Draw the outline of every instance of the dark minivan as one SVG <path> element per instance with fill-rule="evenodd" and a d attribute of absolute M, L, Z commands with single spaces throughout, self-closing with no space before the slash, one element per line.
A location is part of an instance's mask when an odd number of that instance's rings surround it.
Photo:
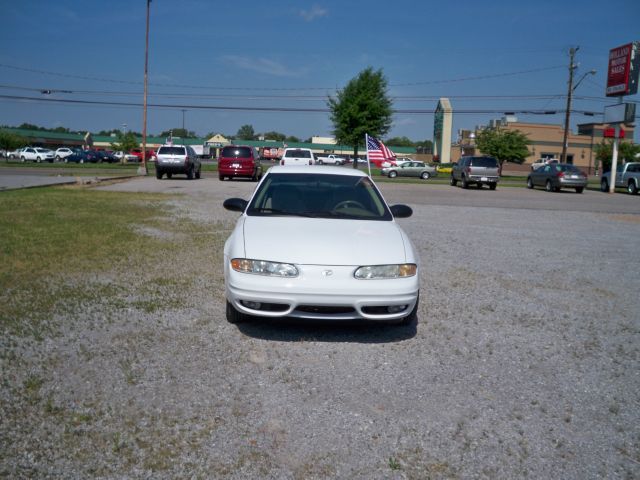
<path fill-rule="evenodd" d="M 218 161 L 218 172 L 220 181 L 226 178 L 232 179 L 236 177 L 249 178 L 254 181 L 258 181 L 262 175 L 262 167 L 260 163 L 259 153 L 256 148 L 250 146 L 236 145 L 232 145 L 222 148 Z"/>
<path fill-rule="evenodd" d="M 467 189 L 470 183 L 476 184 L 479 189 L 483 184 L 487 184 L 491 190 L 495 190 L 499 179 L 499 163 L 496 158 L 487 156 L 464 156 L 453 167 L 451 174 L 450 184 L 455 187 L 460 180 L 462 188 Z"/>

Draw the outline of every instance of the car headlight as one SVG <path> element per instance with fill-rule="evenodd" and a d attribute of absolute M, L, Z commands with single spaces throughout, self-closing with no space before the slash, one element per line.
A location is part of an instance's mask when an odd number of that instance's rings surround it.
<path fill-rule="evenodd" d="M 298 271 L 296 267 L 291 264 L 261 260 L 257 260 L 241 258 L 235 258 L 231 260 L 231 267 L 237 272 L 253 274 L 282 277 L 298 277 Z"/>
<path fill-rule="evenodd" d="M 416 275 L 417 269 L 417 264 L 393 264 L 391 265 L 362 266 L 355 270 L 354 277 L 357 279 L 389 279 L 410 277 Z"/>

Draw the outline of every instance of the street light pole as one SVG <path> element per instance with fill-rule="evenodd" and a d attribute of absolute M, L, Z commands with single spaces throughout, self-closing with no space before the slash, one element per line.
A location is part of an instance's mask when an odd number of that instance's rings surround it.
<path fill-rule="evenodd" d="M 147 175 L 146 156 L 147 126 L 147 113 L 148 69 L 148 56 L 149 34 L 149 30 L 150 4 L 151 0 L 147 0 L 146 26 L 145 49 L 144 81 L 143 120 L 143 130 L 142 134 L 143 138 L 142 153 L 142 162 L 138 170 L 139 175 Z"/>

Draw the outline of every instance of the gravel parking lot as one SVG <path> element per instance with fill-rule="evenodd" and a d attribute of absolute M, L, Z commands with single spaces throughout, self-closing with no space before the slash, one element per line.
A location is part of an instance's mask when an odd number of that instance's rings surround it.
<path fill-rule="evenodd" d="M 160 303 L 152 312 L 133 307 L 106 312 L 99 303 L 84 305 L 61 336 L 39 343 L 18 344 L 19 365 L 3 360 L 4 373 L 47 370 L 45 387 L 57 405 L 75 405 L 93 421 L 71 423 L 63 432 L 58 424 L 21 418 L 2 421 L 0 476 L 48 478 L 348 478 L 352 479 L 499 478 L 640 478 L 640 254 L 640 197 L 587 191 L 582 195 L 515 188 L 464 190 L 444 185 L 383 183 L 380 187 L 389 203 L 404 202 L 415 208 L 412 218 L 398 220 L 414 242 L 421 258 L 422 291 L 417 324 L 409 327 L 374 324 L 304 324 L 296 321 L 229 324 L 225 321 L 220 242 L 207 242 L 185 262 L 165 261 L 197 289 L 183 309 Z M 221 208 L 222 200 L 234 196 L 249 198 L 254 182 L 221 182 L 211 177 L 196 181 L 141 178 L 98 188 L 119 191 L 162 191 L 182 194 L 171 199 L 172 209 L 158 215 L 186 216 L 225 237 L 238 216 Z M 134 285 L 142 272 L 131 271 L 118 281 Z M 163 235 L 167 232 L 143 231 L 143 235 Z M 338 242 L 337 248 L 359 248 Z"/>

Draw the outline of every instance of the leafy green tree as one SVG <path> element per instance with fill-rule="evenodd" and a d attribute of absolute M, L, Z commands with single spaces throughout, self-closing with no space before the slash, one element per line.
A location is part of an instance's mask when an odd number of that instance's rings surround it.
<path fill-rule="evenodd" d="M 239 128 L 239 129 L 236 135 L 236 138 L 242 140 L 254 140 L 256 136 L 255 133 L 254 129 L 252 125 L 244 125 Z"/>
<path fill-rule="evenodd" d="M 163 137 L 169 137 L 171 134 L 173 137 L 184 138 L 197 138 L 195 131 L 190 131 L 186 129 L 180 128 L 175 128 L 170 130 L 166 130 L 160 133 L 158 136 Z"/>
<path fill-rule="evenodd" d="M 22 147 L 28 145 L 27 139 L 23 137 L 10 132 L 2 131 L 0 129 L 0 149 L 4 150 L 8 152 Z"/>
<path fill-rule="evenodd" d="M 270 131 L 259 135 L 259 136 L 263 136 L 266 140 L 285 141 L 286 137 L 287 138 L 285 134 L 279 133 L 281 132 Z"/>
<path fill-rule="evenodd" d="M 301 141 L 298 137 L 294 136 L 287 136 L 285 140 L 287 142 L 296 143 L 300 143 Z"/>
<path fill-rule="evenodd" d="M 111 134 L 116 134 L 120 133 L 120 130 L 116 129 L 112 129 L 110 130 L 102 130 L 96 133 L 95 135 L 100 136 L 111 136 Z"/>
<path fill-rule="evenodd" d="M 381 70 L 375 71 L 369 67 L 350 80 L 344 89 L 338 92 L 335 98 L 329 97 L 327 104 L 331 111 L 331 118 L 334 127 L 333 133 L 338 143 L 354 146 L 353 158 L 357 158 L 359 145 L 364 145 L 365 134 L 380 138 L 389 131 L 392 121 L 392 103 L 387 94 L 387 81 Z M 357 162 L 354 162 L 354 168 L 357 168 Z"/>
<path fill-rule="evenodd" d="M 602 172 L 610 171 L 611 167 L 613 152 L 613 140 L 603 140 L 600 144 L 596 145 L 594 149 L 596 157 L 596 161 L 602 166 Z M 636 161 L 636 155 L 640 154 L 640 144 L 635 144 L 628 142 L 620 142 L 618 146 L 618 163 L 632 161 Z M 598 168 L 596 164 L 596 171 Z"/>
<path fill-rule="evenodd" d="M 500 163 L 502 169 L 503 162 L 507 160 L 521 165 L 530 154 L 527 148 L 530 142 L 526 135 L 518 130 L 507 130 L 495 128 L 497 129 L 485 129 L 478 133 L 476 140 L 476 144 L 479 150 L 483 153 L 495 157 Z"/>
<path fill-rule="evenodd" d="M 123 134 L 122 132 L 117 132 L 117 141 L 110 144 L 113 150 L 117 151 L 121 151 L 126 153 L 134 149 L 139 147 L 139 142 L 134 132 L 127 132 Z M 124 155 L 121 160 L 123 164 L 126 161 Z"/>
<path fill-rule="evenodd" d="M 386 145 L 406 147 L 414 147 L 415 143 L 407 137 L 405 136 L 401 136 L 403 137 L 394 137 L 387 139 L 385 143 Z"/>
<path fill-rule="evenodd" d="M 31 130 L 36 130 L 40 131 L 45 130 L 44 128 L 33 124 L 27 123 L 22 123 L 21 125 L 16 128 L 20 129 Z"/>

